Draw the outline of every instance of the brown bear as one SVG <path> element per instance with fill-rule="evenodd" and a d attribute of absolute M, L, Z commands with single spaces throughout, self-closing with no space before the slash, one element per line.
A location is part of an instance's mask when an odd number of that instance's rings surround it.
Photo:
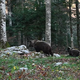
<path fill-rule="evenodd" d="M 45 55 L 49 55 L 53 56 L 52 50 L 51 47 L 47 42 L 38 40 L 31 40 L 30 43 L 29 47 L 30 45 L 30 47 L 34 47 L 37 53 L 38 52 L 43 51 Z"/>
<path fill-rule="evenodd" d="M 80 52 L 80 51 L 76 49 L 71 49 L 69 46 L 67 50 L 70 56 L 72 56 L 76 57 L 79 56 Z"/>

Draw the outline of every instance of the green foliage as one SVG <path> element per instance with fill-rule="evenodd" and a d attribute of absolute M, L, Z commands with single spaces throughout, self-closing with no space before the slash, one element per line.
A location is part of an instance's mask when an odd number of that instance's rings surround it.
<path fill-rule="evenodd" d="M 44 0 L 27 0 L 26 2 L 22 1 L 21 3 L 21 1 L 17 2 L 16 0 L 11 2 L 12 6 L 12 18 L 13 24 L 11 28 L 9 26 L 7 22 L 7 27 L 8 25 L 7 29 L 11 34 L 11 32 L 16 34 L 14 34 L 14 35 L 18 35 L 17 34 L 20 30 L 23 35 L 27 36 L 27 38 L 32 39 L 40 39 L 44 38 L 45 32 L 45 26 L 46 26 L 45 24 L 46 20 L 45 22 L 46 15 L 45 4 Z M 63 9 L 67 9 L 67 5 L 66 0 L 57 0 L 54 2 L 52 2 L 52 6 L 51 8 L 52 12 L 51 17 L 52 18 L 51 21 L 52 39 L 52 43 L 53 41 L 55 45 L 56 44 L 63 46 L 61 45 L 66 45 L 66 35 L 67 29 L 66 24 L 67 24 L 66 22 L 68 18 L 67 12 Z M 8 23 L 8 20 L 7 21 Z"/>
<path fill-rule="evenodd" d="M 53 42 L 59 45 L 59 46 L 66 45 L 66 38 L 67 34 L 66 36 L 67 30 L 67 26 L 65 25 L 67 25 L 66 21 L 68 20 L 68 16 L 66 11 L 67 7 L 65 4 L 66 4 L 65 0 L 58 0 L 60 1 L 53 2 L 52 5 L 52 23 L 51 21 L 52 25 L 52 38 Z"/>
<path fill-rule="evenodd" d="M 45 20 L 45 7 L 44 3 L 40 4 L 39 4 L 35 1 L 34 0 L 33 7 L 33 8 L 28 9 L 30 8 L 23 8 L 22 11 L 20 6 L 18 6 L 16 7 L 18 8 L 14 7 L 13 12 L 13 19 L 12 17 L 13 21 L 13 25 L 15 29 L 16 27 L 16 32 L 20 31 L 24 32 L 22 33 L 28 37 L 31 37 L 29 36 L 33 37 L 37 37 L 41 36 L 41 39 L 43 34 L 44 34 Z M 29 5 L 27 5 L 25 6 L 29 7 Z"/>

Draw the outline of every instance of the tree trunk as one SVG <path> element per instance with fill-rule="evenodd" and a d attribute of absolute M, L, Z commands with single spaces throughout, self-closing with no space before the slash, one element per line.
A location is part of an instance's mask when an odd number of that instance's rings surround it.
<path fill-rule="evenodd" d="M 79 23 L 79 9 L 78 4 L 79 6 L 78 0 L 76 0 L 76 10 L 77 22 L 77 39 L 78 49 L 80 49 L 79 46 L 80 48 L 80 37 L 79 30 L 80 32 Z"/>
<path fill-rule="evenodd" d="M 71 40 L 71 47 L 74 48 L 73 39 L 73 33 L 72 29 L 72 25 L 71 21 L 72 23 L 71 14 L 71 0 L 69 0 L 69 11 L 70 23 L 70 28 Z"/>
<path fill-rule="evenodd" d="M 25 44 L 28 48 L 28 43 L 27 45 L 28 41 L 27 43 L 27 37 L 25 35 Z"/>
<path fill-rule="evenodd" d="M 0 0 L 0 46 L 1 48 L 5 48 L 6 46 L 7 39 L 6 30 L 6 15 L 5 8 L 6 10 L 5 5 L 5 0 Z"/>
<path fill-rule="evenodd" d="M 51 46 L 51 0 L 46 0 L 46 23 L 45 36 L 45 41 L 48 42 Z"/>
<path fill-rule="evenodd" d="M 11 4 L 10 0 L 8 0 L 8 9 L 9 21 L 9 26 L 12 26 L 12 22 L 11 15 L 12 17 L 11 8 Z"/>
<path fill-rule="evenodd" d="M 26 45 L 26 38 L 24 34 L 23 35 L 23 45 Z"/>
<path fill-rule="evenodd" d="M 19 31 L 18 34 L 18 45 L 21 45 L 21 31 Z"/>

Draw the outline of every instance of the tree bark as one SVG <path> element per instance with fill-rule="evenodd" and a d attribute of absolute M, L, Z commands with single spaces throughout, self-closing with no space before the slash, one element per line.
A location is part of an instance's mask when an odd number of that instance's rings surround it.
<path fill-rule="evenodd" d="M 76 10 L 77 22 L 77 39 L 78 49 L 80 49 L 79 46 L 80 48 L 80 34 L 79 31 L 80 33 L 79 21 L 79 6 L 78 8 L 79 4 L 78 0 L 76 0 Z"/>
<path fill-rule="evenodd" d="M 6 15 L 5 8 L 6 10 L 5 5 L 5 0 L 0 0 L 0 47 L 2 48 L 6 47 L 7 38 L 6 29 Z"/>
<path fill-rule="evenodd" d="M 48 42 L 51 46 L 51 0 L 46 0 L 46 23 L 45 36 L 45 41 Z"/>
<path fill-rule="evenodd" d="M 11 17 L 12 15 L 11 8 L 11 4 L 10 0 L 8 0 L 8 9 L 9 21 L 9 26 L 12 26 L 12 21 Z"/>
<path fill-rule="evenodd" d="M 18 34 L 18 44 L 20 47 L 21 43 L 21 31 L 19 31 Z"/>
<path fill-rule="evenodd" d="M 69 0 L 69 11 L 70 23 L 70 28 L 71 40 L 71 47 L 74 48 L 73 39 L 73 35 L 72 24 L 71 13 L 71 0 Z"/>

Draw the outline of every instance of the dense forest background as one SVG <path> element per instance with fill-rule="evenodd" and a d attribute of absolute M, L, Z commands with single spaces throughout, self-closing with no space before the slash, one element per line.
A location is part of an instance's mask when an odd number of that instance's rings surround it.
<path fill-rule="evenodd" d="M 45 16 L 46 18 L 45 0 L 6 0 L 6 15 L 7 19 L 6 17 L 7 24 L 6 22 L 7 28 L 7 33 L 8 41 L 11 46 L 15 45 L 19 45 L 24 44 L 28 46 L 28 41 L 32 39 L 46 40 L 45 39 L 45 29 L 46 23 L 45 25 L 46 21 Z M 52 0 L 51 3 L 51 38 L 52 46 L 64 47 L 71 46 L 72 42 L 75 48 L 79 48 L 79 37 L 80 39 L 79 34 L 79 28 L 80 30 L 79 25 L 79 1 L 77 0 Z"/>

